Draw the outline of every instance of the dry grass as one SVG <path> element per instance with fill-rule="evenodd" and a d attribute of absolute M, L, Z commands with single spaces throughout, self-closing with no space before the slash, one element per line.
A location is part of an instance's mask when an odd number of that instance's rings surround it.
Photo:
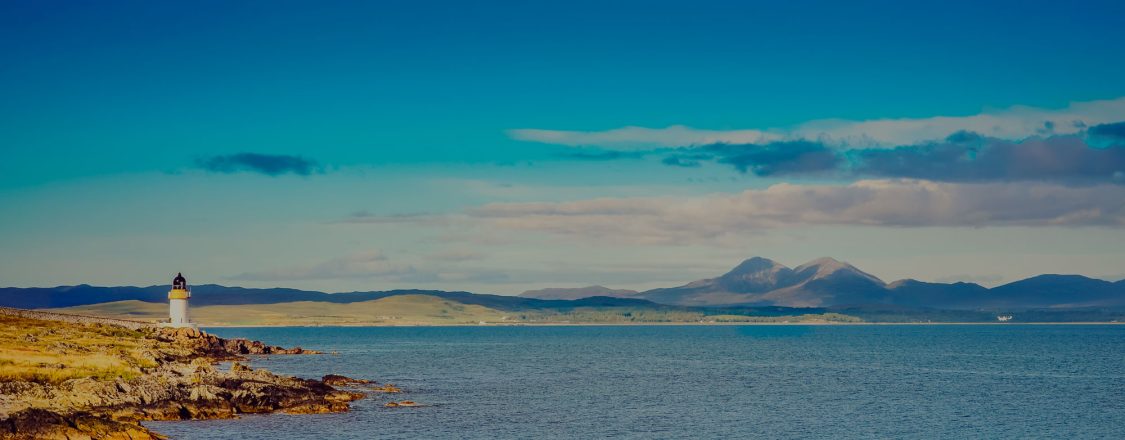
<path fill-rule="evenodd" d="M 82 378 L 91 378 L 99 380 L 111 380 L 119 377 L 128 379 L 141 374 L 141 368 L 157 366 L 150 354 L 157 341 L 145 337 L 143 333 L 113 326 L 75 324 L 29 319 L 0 315 L 0 381 L 28 381 L 55 384 L 71 379 Z"/>
<path fill-rule="evenodd" d="M 200 306 L 191 308 L 192 320 L 204 326 L 217 325 L 259 325 L 263 326 L 282 325 L 425 325 L 474 324 L 481 322 L 505 322 L 508 313 L 482 306 L 465 304 L 427 295 L 400 295 L 375 300 L 343 304 L 323 302 L 297 302 L 268 304 Z M 121 301 L 60 309 L 54 310 L 59 312 L 139 320 L 153 320 L 166 319 L 168 311 L 166 304 L 131 301 Z"/>
<path fill-rule="evenodd" d="M 519 311 L 503 311 L 477 305 L 465 304 L 428 295 L 400 295 L 375 300 L 343 304 L 322 302 L 296 302 L 272 304 L 229 305 L 193 307 L 191 313 L 193 320 L 204 326 L 223 325 L 266 326 L 289 325 L 453 325 L 476 324 L 480 322 L 504 324 L 535 323 L 629 324 L 634 323 L 830 323 L 862 322 L 859 318 L 833 313 L 786 316 L 709 315 L 693 310 L 628 308 L 605 308 L 583 307 L 565 310 L 546 309 Z M 133 301 L 120 301 L 60 309 L 59 312 L 139 320 L 157 320 L 167 317 L 167 304 Z"/>

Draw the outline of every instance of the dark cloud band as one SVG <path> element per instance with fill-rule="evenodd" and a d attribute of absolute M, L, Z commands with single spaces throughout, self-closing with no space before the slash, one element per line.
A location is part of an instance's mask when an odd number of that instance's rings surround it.
<path fill-rule="evenodd" d="M 1094 126 L 1089 129 L 1089 135 L 1121 141 L 1125 141 L 1125 122 L 1116 122 L 1118 123 L 1103 124 Z"/>
<path fill-rule="evenodd" d="M 306 176 L 321 170 L 316 161 L 297 156 L 285 155 L 274 155 L 254 153 L 237 153 L 239 154 L 213 156 L 197 160 L 197 166 L 207 171 L 221 173 L 253 172 L 273 176 L 292 174 Z"/>
<path fill-rule="evenodd" d="M 740 172 L 766 177 L 775 176 L 813 175 L 847 177 L 911 178 L 953 182 L 1019 181 L 1049 181 L 1067 183 L 1125 183 L 1125 127 L 1125 122 L 1091 127 L 1086 136 L 1074 135 L 1029 138 L 1021 141 L 1011 141 L 987 137 L 971 132 L 958 132 L 939 142 L 931 142 L 888 148 L 839 149 L 814 141 L 792 141 L 761 144 L 717 144 L 676 149 L 666 156 L 662 163 L 672 166 L 682 166 L 708 160 L 732 166 Z M 1087 142 L 1095 137 L 1102 140 L 1101 144 Z"/>

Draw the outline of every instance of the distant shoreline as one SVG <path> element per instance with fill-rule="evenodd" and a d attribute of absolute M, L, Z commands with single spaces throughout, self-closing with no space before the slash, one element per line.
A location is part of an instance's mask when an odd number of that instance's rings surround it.
<path fill-rule="evenodd" d="M 716 309 L 685 309 L 668 306 L 604 306 L 523 308 L 499 305 L 495 308 L 427 295 L 397 295 L 373 300 L 350 303 L 298 302 L 243 305 L 205 305 L 192 308 L 190 313 L 198 324 L 213 327 L 311 327 L 326 326 L 343 327 L 492 326 L 623 326 L 646 325 L 660 326 L 677 325 L 703 326 L 712 325 L 831 325 L 886 324 L 907 325 L 1022 324 L 1111 323 L 1125 321 L 1125 311 L 1010 311 L 1004 312 L 970 311 L 851 309 L 831 310 L 775 308 L 771 307 L 734 310 Z M 53 312 L 152 322 L 167 320 L 168 305 L 130 300 L 47 310 Z M 997 320 L 1009 316 L 1016 318 L 1003 322 Z"/>
<path fill-rule="evenodd" d="M 1009 326 L 1042 325 L 1081 325 L 1085 326 L 1104 325 L 1123 325 L 1125 322 L 983 322 L 841 322 L 793 322 L 789 323 L 769 322 L 728 322 L 726 323 L 541 323 L 517 323 L 509 324 L 497 323 L 475 324 L 336 324 L 314 325 L 303 324 L 253 325 L 212 325 L 200 324 L 204 328 L 294 328 L 398 328 L 433 327 L 630 327 L 653 326 L 663 327 L 672 326 L 830 326 L 921 326 L 934 325 L 938 326 L 961 325 Z"/>

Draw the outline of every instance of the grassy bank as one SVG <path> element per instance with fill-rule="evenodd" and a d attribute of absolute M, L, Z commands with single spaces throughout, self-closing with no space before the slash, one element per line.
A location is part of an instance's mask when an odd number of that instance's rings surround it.
<path fill-rule="evenodd" d="M 140 332 L 119 327 L 105 326 L 76 326 L 72 324 L 0 315 L 0 381 L 21 381 L 56 384 L 69 379 L 86 378 L 105 380 L 120 378 L 130 379 L 141 374 L 141 369 L 157 366 L 153 356 L 154 352 L 172 347 L 158 347 L 160 341 L 144 338 Z"/>
<path fill-rule="evenodd" d="M 312 351 L 271 346 L 256 341 L 225 339 L 189 328 L 171 329 L 78 316 L 4 308 L 0 316 L 0 439 L 151 439 L 162 438 L 139 423 L 148 420 L 168 420 L 234 418 L 242 414 L 275 412 L 312 413 L 347 411 L 351 401 L 363 397 L 364 393 L 338 390 L 320 380 L 283 376 L 247 366 L 245 354 L 316 354 Z M 347 385 L 368 383 L 334 375 L 333 382 Z M 218 362 L 235 359 L 229 370 L 216 367 Z"/>

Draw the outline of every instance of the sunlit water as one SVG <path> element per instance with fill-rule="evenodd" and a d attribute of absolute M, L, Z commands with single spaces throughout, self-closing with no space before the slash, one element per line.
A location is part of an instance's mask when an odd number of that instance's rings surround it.
<path fill-rule="evenodd" d="M 383 408 L 386 397 L 375 396 L 355 403 L 351 412 L 342 414 L 250 416 L 235 420 L 148 423 L 156 430 L 177 439 L 570 438 L 1125 438 L 1125 326 L 1095 325 L 991 325 L 887 326 L 707 326 L 360 328 L 245 328 L 211 329 L 220 336 L 256 338 L 274 344 L 337 351 L 339 355 L 274 357 L 252 361 L 252 366 L 305 377 L 334 373 L 398 384 L 409 392 L 401 398 L 432 405 L 424 408 Z"/>

